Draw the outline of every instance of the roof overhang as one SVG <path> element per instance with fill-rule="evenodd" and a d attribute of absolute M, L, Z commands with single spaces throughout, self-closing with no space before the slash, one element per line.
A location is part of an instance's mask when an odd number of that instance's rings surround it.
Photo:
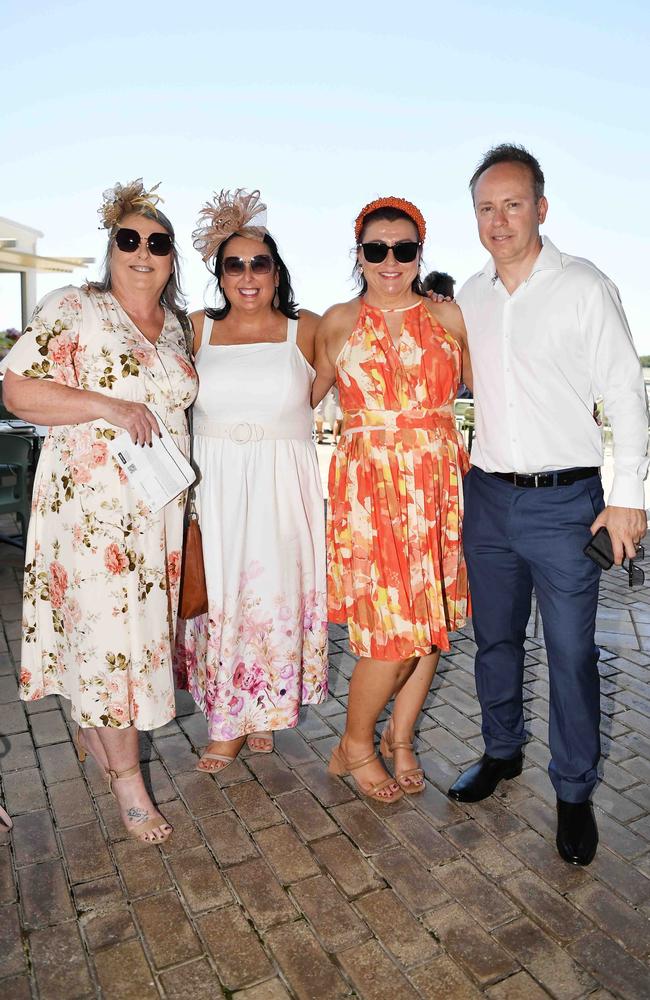
<path fill-rule="evenodd" d="M 89 257 L 49 257 L 32 254 L 4 246 L 0 246 L 0 272 L 21 272 L 29 270 L 34 270 L 44 272 L 71 272 L 76 268 L 84 267 L 94 262 L 95 258 Z"/>

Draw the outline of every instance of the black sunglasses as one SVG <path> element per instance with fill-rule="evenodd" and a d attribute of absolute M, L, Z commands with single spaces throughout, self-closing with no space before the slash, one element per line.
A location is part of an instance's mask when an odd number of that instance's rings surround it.
<path fill-rule="evenodd" d="M 273 261 L 271 256 L 267 254 L 260 254 L 252 257 L 248 260 L 240 257 L 232 256 L 224 258 L 222 266 L 224 275 L 233 276 L 238 276 L 243 275 L 247 264 L 249 265 L 252 273 L 257 275 L 268 274 L 273 270 Z"/>
<path fill-rule="evenodd" d="M 150 234 L 147 238 L 143 237 L 135 230 L 128 228 L 120 228 L 115 235 L 114 239 L 117 246 L 122 252 L 129 253 L 135 252 L 144 238 L 148 249 L 152 255 L 159 256 L 166 256 L 171 253 L 173 246 L 173 239 L 169 234 L 161 232 L 157 232 Z"/>
<path fill-rule="evenodd" d="M 412 263 L 416 258 L 418 251 L 422 244 L 419 242 L 403 240 L 391 245 L 383 241 L 372 241 L 359 244 L 363 251 L 365 259 L 368 263 L 374 264 L 383 262 L 387 257 L 389 250 L 392 250 L 396 261 L 400 263 Z"/>
<path fill-rule="evenodd" d="M 634 563 L 637 559 L 641 560 L 645 558 L 645 551 L 643 545 L 637 547 L 636 555 L 631 559 L 628 558 L 623 560 L 622 565 L 624 569 L 627 569 L 629 587 L 644 585 L 645 578 L 645 574 L 643 570 Z"/>

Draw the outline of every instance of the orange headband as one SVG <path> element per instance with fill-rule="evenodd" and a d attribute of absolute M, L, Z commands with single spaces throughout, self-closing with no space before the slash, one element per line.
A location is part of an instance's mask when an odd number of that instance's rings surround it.
<path fill-rule="evenodd" d="M 379 198 L 367 204 L 361 211 L 355 221 L 355 240 L 359 241 L 365 218 L 371 213 L 382 208 L 393 208 L 403 212 L 415 223 L 420 241 L 424 242 L 426 234 L 426 224 L 424 218 L 418 208 L 408 200 L 391 196 Z"/>

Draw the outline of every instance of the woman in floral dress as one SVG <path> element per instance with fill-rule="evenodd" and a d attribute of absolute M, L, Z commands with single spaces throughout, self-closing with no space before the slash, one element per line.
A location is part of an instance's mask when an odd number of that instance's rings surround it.
<path fill-rule="evenodd" d="M 301 704 L 318 704 L 327 698 L 327 639 L 324 508 L 316 451 L 312 440 L 313 416 L 310 404 L 315 327 L 319 316 L 296 307 L 287 269 L 265 227 L 265 211 L 255 193 L 224 192 L 206 207 L 194 244 L 214 272 L 225 301 L 220 308 L 194 313 L 196 367 L 201 384 L 193 414 L 194 458 L 200 477 L 196 497 L 202 531 L 209 613 L 179 624 L 177 656 L 178 684 L 188 688 L 207 717 L 210 742 L 198 765 L 200 770 L 219 771 L 234 759 L 245 742 L 256 752 L 272 752 L 273 732 L 296 726 Z"/>
<path fill-rule="evenodd" d="M 455 425 L 453 403 L 461 376 L 468 382 L 470 373 L 465 330 L 460 311 L 454 303 L 432 304 L 423 294 L 418 275 L 426 226 L 419 209 L 403 199 L 383 198 L 367 205 L 356 220 L 357 266 L 362 295 L 350 302 L 332 307 L 324 316 L 317 335 L 317 375 L 311 401 L 316 403 L 336 379 L 344 416 L 343 431 L 330 467 L 328 519 L 328 600 L 330 621 L 348 624 L 350 647 L 359 658 L 350 683 L 346 730 L 329 766 L 336 773 L 353 772 L 362 793 L 389 802 L 424 789 L 424 778 L 412 750 L 414 727 L 431 684 L 441 650 L 449 650 L 448 634 L 464 623 L 468 604 L 467 577 L 461 546 L 462 476 L 469 462 Z M 394 782 L 374 754 L 374 730 L 379 714 L 394 696 L 394 709 L 381 737 L 381 755 L 395 760 Z"/>
<path fill-rule="evenodd" d="M 146 446 L 158 430 L 158 417 L 184 452 L 190 450 L 185 411 L 196 394 L 196 379 L 178 312 L 182 307 L 172 225 L 154 205 L 158 199 L 138 182 L 106 192 L 100 213 L 110 233 L 103 282 L 81 288 L 69 287 L 48 294 L 36 308 L 32 320 L 4 362 L 3 397 L 8 408 L 19 417 L 49 426 L 36 473 L 26 555 L 20 697 L 30 701 L 55 693 L 70 699 L 72 716 L 79 728 L 75 739 L 82 760 L 88 750 L 110 775 L 127 833 L 147 842 L 162 842 L 172 830 L 150 800 L 139 767 L 138 731 L 161 727 L 175 715 L 172 663 L 183 525 L 183 495 L 155 514 L 134 494 L 107 443 L 126 428 L 135 444 Z"/>

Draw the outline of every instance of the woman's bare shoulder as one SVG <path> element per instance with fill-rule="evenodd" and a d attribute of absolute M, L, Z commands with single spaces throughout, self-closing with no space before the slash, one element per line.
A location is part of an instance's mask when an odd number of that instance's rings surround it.
<path fill-rule="evenodd" d="M 299 325 L 302 332 L 316 331 L 315 330 L 321 319 L 321 315 L 312 311 L 302 308 L 298 310 Z"/>
<path fill-rule="evenodd" d="M 336 330 L 355 322 L 360 310 L 360 301 L 358 297 L 346 302 L 334 304 L 324 312 L 321 322 L 321 327 L 325 330 Z"/>
<path fill-rule="evenodd" d="M 204 310 L 199 310 L 189 313 L 189 318 L 193 332 L 193 353 L 196 355 L 200 347 L 203 333 L 203 326 L 205 314 Z"/>
<path fill-rule="evenodd" d="M 423 301 L 425 301 L 425 306 L 434 320 L 448 332 L 460 339 L 464 339 L 465 335 L 465 327 L 462 313 L 456 302 L 434 302 L 428 298 Z"/>

